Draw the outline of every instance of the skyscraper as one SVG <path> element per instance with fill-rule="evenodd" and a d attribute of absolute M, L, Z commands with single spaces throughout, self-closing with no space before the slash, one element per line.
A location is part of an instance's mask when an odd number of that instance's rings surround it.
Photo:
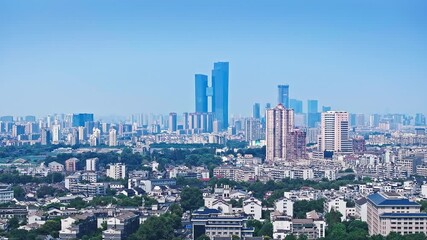
<path fill-rule="evenodd" d="M 267 110 L 266 115 L 266 160 L 271 161 L 283 160 L 287 160 L 290 155 L 291 151 L 291 147 L 290 132 L 292 132 L 294 127 L 294 111 L 291 109 L 287 109 L 280 103 L 276 108 Z"/>
<path fill-rule="evenodd" d="M 168 126 L 168 130 L 170 133 L 175 132 L 176 132 L 177 128 L 177 114 L 175 113 L 170 113 L 169 116 Z"/>
<path fill-rule="evenodd" d="M 425 115 L 421 113 L 417 113 L 415 119 L 415 126 L 425 126 L 426 124 L 426 119 Z"/>
<path fill-rule="evenodd" d="M 212 112 L 214 113 L 215 117 L 219 122 L 219 126 L 221 130 L 228 128 L 228 101 L 229 79 L 229 62 L 216 62 L 212 71 L 212 87 L 213 91 L 212 100 Z"/>
<path fill-rule="evenodd" d="M 109 132 L 109 146 L 112 147 L 117 146 L 117 130 L 113 128 L 111 128 Z"/>
<path fill-rule="evenodd" d="M 207 94 L 208 82 L 208 76 L 200 74 L 196 74 L 195 77 L 195 112 L 198 112 L 203 113 L 208 112 L 208 98 Z"/>
<path fill-rule="evenodd" d="M 294 109 L 295 114 L 299 114 L 303 113 L 303 102 L 300 100 L 294 99 L 290 99 L 290 108 L 293 109 Z"/>
<path fill-rule="evenodd" d="M 260 119 L 253 118 L 249 118 L 245 120 L 245 141 L 249 143 L 249 144 L 253 141 L 254 141 L 262 139 L 262 135 L 261 131 L 262 127 Z"/>
<path fill-rule="evenodd" d="M 72 126 L 75 127 L 79 127 L 79 126 L 83 127 L 85 126 L 85 122 L 93 122 L 94 120 L 94 115 L 90 113 L 80 113 L 78 114 L 73 114 Z M 48 121 L 50 118 L 49 116 Z"/>
<path fill-rule="evenodd" d="M 318 100 L 308 100 L 308 105 L 307 103 L 308 111 L 308 127 L 310 128 L 314 128 L 319 121 L 320 123 L 320 114 L 318 111 Z"/>
<path fill-rule="evenodd" d="M 278 85 L 278 103 L 283 105 L 284 107 L 288 109 L 289 107 L 289 85 Z"/>
<path fill-rule="evenodd" d="M 319 147 L 322 152 L 352 152 L 352 144 L 349 138 L 349 113 L 347 112 L 330 111 L 322 113 L 321 118 L 321 137 Z"/>
<path fill-rule="evenodd" d="M 322 106 L 322 112 L 324 112 L 331 111 L 331 107 L 329 106 Z"/>
<path fill-rule="evenodd" d="M 260 111 L 260 105 L 259 103 L 255 103 L 253 106 L 253 118 L 258 119 L 260 119 L 261 116 Z"/>

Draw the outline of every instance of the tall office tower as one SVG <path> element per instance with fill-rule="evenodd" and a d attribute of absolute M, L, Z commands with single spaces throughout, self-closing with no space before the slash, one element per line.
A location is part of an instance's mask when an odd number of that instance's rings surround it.
<path fill-rule="evenodd" d="M 421 113 L 417 113 L 415 119 L 415 126 L 425 126 L 426 124 L 426 119 L 425 115 Z"/>
<path fill-rule="evenodd" d="M 102 134 L 106 134 L 110 132 L 109 131 L 111 124 L 104 122 L 101 124 L 101 130 Z"/>
<path fill-rule="evenodd" d="M 195 77 L 195 112 L 198 112 L 203 113 L 208 112 L 208 98 L 207 94 L 208 84 L 208 75 L 196 74 Z"/>
<path fill-rule="evenodd" d="M 80 143 L 80 139 L 79 130 L 76 128 L 72 128 L 70 133 L 72 136 L 70 143 L 72 146 L 76 145 Z"/>
<path fill-rule="evenodd" d="M 36 117 L 34 116 L 26 116 L 25 119 L 26 122 L 36 122 Z"/>
<path fill-rule="evenodd" d="M 300 100 L 294 99 L 290 99 L 290 108 L 294 110 L 295 114 L 299 114 L 303 113 L 303 102 Z"/>
<path fill-rule="evenodd" d="M 41 145 L 47 145 L 51 144 L 51 131 L 47 128 L 43 128 L 41 131 L 41 137 L 40 135 L 41 141 Z"/>
<path fill-rule="evenodd" d="M 0 116 L 0 121 L 5 122 L 14 122 L 13 117 L 14 116 L 2 116 L 1 118 Z"/>
<path fill-rule="evenodd" d="M 189 119 L 188 117 L 188 113 L 186 112 L 183 113 L 183 117 L 182 122 L 183 122 L 182 126 L 183 124 L 183 129 L 185 130 L 189 129 L 188 119 Z"/>
<path fill-rule="evenodd" d="M 266 160 L 271 161 L 283 160 L 287 160 L 289 155 L 290 145 L 290 132 L 293 131 L 294 125 L 294 111 L 291 109 L 287 109 L 280 103 L 276 108 L 267 110 L 266 117 Z"/>
<path fill-rule="evenodd" d="M 322 113 L 321 126 L 321 133 L 320 150 L 323 152 L 342 152 L 347 153 L 352 152 L 352 144 L 349 138 L 349 116 L 348 112 L 330 111 Z"/>
<path fill-rule="evenodd" d="M 370 127 L 373 128 L 379 127 L 379 124 L 381 119 L 381 115 L 377 114 L 372 114 L 371 116 L 370 114 L 369 123 Z"/>
<path fill-rule="evenodd" d="M 52 143 L 55 144 L 59 144 L 60 136 L 60 125 L 56 124 L 55 123 L 52 127 Z"/>
<path fill-rule="evenodd" d="M 95 123 L 92 121 L 86 121 L 84 124 L 85 130 L 86 132 L 85 133 L 87 137 L 91 137 L 90 136 L 93 132 L 94 126 L 95 128 Z"/>
<path fill-rule="evenodd" d="M 112 147 L 117 146 L 117 130 L 113 128 L 112 127 L 109 131 L 109 146 Z"/>
<path fill-rule="evenodd" d="M 332 110 L 330 106 L 322 106 L 322 112 L 327 112 Z"/>
<path fill-rule="evenodd" d="M 258 119 L 262 118 L 261 117 L 260 110 L 260 105 L 259 103 L 255 103 L 253 106 L 253 110 L 252 112 L 253 118 Z"/>
<path fill-rule="evenodd" d="M 138 127 L 142 127 L 143 126 L 143 122 L 144 118 L 143 114 L 138 114 L 138 118 L 137 123 Z"/>
<path fill-rule="evenodd" d="M 97 158 L 89 158 L 91 159 L 86 159 L 86 171 L 97 171 L 97 166 L 99 159 Z"/>
<path fill-rule="evenodd" d="M 245 122 L 245 141 L 249 143 L 249 144 L 253 141 L 261 140 L 262 138 L 262 128 L 260 119 L 252 118 L 248 118 Z"/>
<path fill-rule="evenodd" d="M 307 103 L 308 109 L 308 126 L 309 128 L 313 128 L 316 127 L 317 123 L 321 122 L 320 121 L 320 114 L 318 111 L 318 101 L 316 100 L 308 100 L 308 105 Z"/>
<path fill-rule="evenodd" d="M 289 107 L 289 85 L 278 85 L 278 103 L 283 105 L 284 107 L 288 109 Z"/>
<path fill-rule="evenodd" d="M 175 132 L 176 132 L 177 128 L 177 114 L 175 113 L 170 113 L 169 116 L 168 126 L 168 130 L 170 133 Z"/>
<path fill-rule="evenodd" d="M 16 138 L 17 137 L 20 135 L 25 134 L 25 125 L 22 125 L 18 124 L 20 125 L 15 124 L 14 126 L 13 124 L 12 131 L 12 137 Z"/>
<path fill-rule="evenodd" d="M 212 87 L 213 91 L 212 100 L 212 111 L 214 114 L 216 119 L 219 123 L 219 130 L 223 130 L 228 128 L 228 106 L 229 84 L 229 62 L 218 62 L 214 64 L 214 68 L 212 71 Z"/>
<path fill-rule="evenodd" d="M 52 122 L 52 118 L 49 114 L 46 119 L 48 129 L 49 128 L 51 128 Z"/>
<path fill-rule="evenodd" d="M 94 128 L 93 131 L 92 135 L 89 138 L 89 142 L 90 146 L 98 146 L 100 143 L 101 137 L 101 133 L 100 129 L 96 128 Z"/>
<path fill-rule="evenodd" d="M 85 127 L 80 127 L 76 128 L 78 129 L 79 142 L 85 141 L 87 138 Z"/>
<path fill-rule="evenodd" d="M 73 114 L 72 125 L 74 127 L 84 127 L 86 122 L 93 122 L 94 120 L 94 115 L 91 113 L 81 113 L 77 114 Z"/>

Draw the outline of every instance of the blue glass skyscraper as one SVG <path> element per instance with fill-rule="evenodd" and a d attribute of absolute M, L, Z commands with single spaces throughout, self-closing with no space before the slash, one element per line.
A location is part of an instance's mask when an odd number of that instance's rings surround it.
<path fill-rule="evenodd" d="M 253 106 L 253 118 L 258 119 L 260 119 L 261 116 L 260 111 L 260 105 L 259 103 L 255 103 Z"/>
<path fill-rule="evenodd" d="M 196 74 L 195 77 L 195 112 L 203 113 L 207 113 L 208 111 L 208 98 L 207 94 L 208 82 L 208 75 Z"/>
<path fill-rule="evenodd" d="M 288 109 L 289 107 L 289 85 L 278 85 L 278 103 L 283 105 L 284 107 Z"/>
<path fill-rule="evenodd" d="M 301 114 L 303 111 L 303 102 L 300 100 L 294 99 L 290 99 L 290 108 L 293 109 L 296 114 Z"/>
<path fill-rule="evenodd" d="M 218 62 L 214 64 L 214 68 L 212 71 L 212 87 L 213 91 L 212 98 L 212 112 L 214 113 L 215 117 L 220 123 L 221 129 L 228 129 L 228 99 L 229 77 L 229 62 Z"/>
<path fill-rule="evenodd" d="M 320 123 L 320 114 L 318 111 L 318 100 L 308 100 L 308 105 L 307 103 L 308 109 L 308 127 L 310 128 L 314 128 L 319 121 Z"/>
<path fill-rule="evenodd" d="M 75 127 L 84 127 L 86 122 L 93 122 L 94 120 L 94 115 L 91 113 L 81 113 L 77 114 L 73 114 L 72 126 Z"/>

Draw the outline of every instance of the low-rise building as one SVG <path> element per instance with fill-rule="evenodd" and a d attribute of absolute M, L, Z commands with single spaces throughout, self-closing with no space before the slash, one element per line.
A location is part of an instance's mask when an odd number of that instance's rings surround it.
<path fill-rule="evenodd" d="M 408 234 L 421 233 L 427 234 L 427 213 L 421 213 L 420 211 L 421 205 L 415 202 L 413 202 L 397 193 L 393 192 L 383 192 L 370 195 L 367 198 L 367 221 L 370 235 L 375 235 L 379 234 L 385 236 L 389 235 L 391 232 L 395 232 L 404 235 Z"/>
<path fill-rule="evenodd" d="M 59 238 L 62 239 L 80 239 L 85 235 L 87 235 L 93 232 L 97 229 L 97 221 L 95 216 L 87 213 L 84 214 L 76 215 L 68 217 L 64 219 L 61 219 L 61 229 L 59 232 Z"/>
<path fill-rule="evenodd" d="M 138 230 L 140 223 L 138 215 L 132 212 L 123 212 L 118 215 L 114 217 L 107 219 L 107 230 L 103 231 L 102 235 L 104 240 L 118 240 L 127 239 L 130 235 Z"/>
<path fill-rule="evenodd" d="M 246 227 L 246 223 L 248 219 L 244 216 L 240 214 L 222 214 L 221 211 L 214 209 L 208 209 L 204 208 L 193 212 L 191 221 L 192 225 L 193 239 L 196 239 L 203 235 L 206 235 L 211 238 L 220 237 L 228 237 L 237 236 L 242 239 L 242 238 L 251 237 L 253 236 L 254 229 Z"/>
<path fill-rule="evenodd" d="M 13 200 L 14 198 L 14 192 L 11 185 L 0 184 L 0 204 L 5 203 L 7 203 Z"/>

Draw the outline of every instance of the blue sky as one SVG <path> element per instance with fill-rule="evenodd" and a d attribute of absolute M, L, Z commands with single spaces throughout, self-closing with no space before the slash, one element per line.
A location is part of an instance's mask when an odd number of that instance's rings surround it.
<path fill-rule="evenodd" d="M 277 84 L 289 84 L 291 97 L 304 100 L 304 110 L 308 99 L 319 99 L 321 105 L 329 105 L 336 109 L 358 113 L 427 112 L 427 5 L 427 1 L 341 1 L 253 1 L 247 0 L 187 1 L 51 0 L 2 0 L 0 6 L 0 115 L 15 115 L 84 112 L 93 112 L 98 115 L 127 115 L 133 113 L 158 113 L 194 111 L 194 73 L 209 74 L 215 61 L 230 61 L 230 115 L 249 115 L 253 102 L 277 102 Z"/>

